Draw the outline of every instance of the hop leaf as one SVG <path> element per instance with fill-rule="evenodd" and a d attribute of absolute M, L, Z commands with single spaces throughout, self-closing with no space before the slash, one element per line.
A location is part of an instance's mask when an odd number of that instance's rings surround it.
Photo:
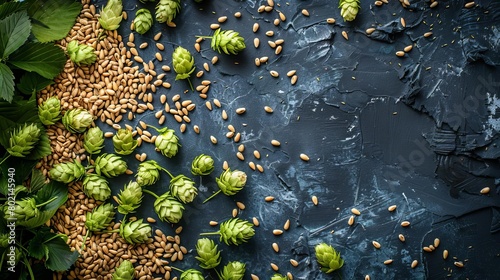
<path fill-rule="evenodd" d="M 85 167 L 78 161 L 73 162 L 61 163 L 55 164 L 49 172 L 49 178 L 53 180 L 65 183 L 69 183 L 73 181 L 78 180 L 85 174 Z"/>
<path fill-rule="evenodd" d="M 143 223 L 143 219 L 139 219 L 135 221 L 122 223 L 120 226 L 119 232 L 120 236 L 128 243 L 131 244 L 146 243 L 151 236 L 152 230 L 151 226 L 147 223 Z"/>
<path fill-rule="evenodd" d="M 246 183 L 247 177 L 246 173 L 242 171 L 237 170 L 231 171 L 229 168 L 221 174 L 219 178 L 216 178 L 216 182 L 221 191 L 226 195 L 230 196 L 234 195 L 244 188 Z"/>
<path fill-rule="evenodd" d="M 203 154 L 199 154 L 193 161 L 191 167 L 191 173 L 194 175 L 209 175 L 214 169 L 214 161 L 212 157 L 208 155 Z"/>
<path fill-rule="evenodd" d="M 150 11 L 147 9 L 143 8 L 138 10 L 137 10 L 135 19 L 134 20 L 134 28 L 137 33 L 142 34 L 147 33 L 153 24 L 153 18 Z"/>
<path fill-rule="evenodd" d="M 318 264 L 320 265 L 322 271 L 326 273 L 330 273 L 341 268 L 343 266 L 344 262 L 340 255 L 340 253 L 335 250 L 332 246 L 325 243 L 321 243 L 315 246 L 315 252 Z"/>
<path fill-rule="evenodd" d="M 192 202 L 198 193 L 197 189 L 194 184 L 194 181 L 187 177 L 183 175 L 179 175 L 171 179 L 170 184 L 170 190 L 172 195 L 178 199 L 183 203 L 188 203 Z"/>
<path fill-rule="evenodd" d="M 214 242 L 214 241 L 207 238 L 202 238 L 197 240 L 196 249 L 198 256 L 194 257 L 200 262 L 200 267 L 204 269 L 209 269 L 217 267 L 220 264 L 221 260 L 220 252 L 217 247 L 218 247 Z"/>
<path fill-rule="evenodd" d="M 114 210 L 114 206 L 110 203 L 106 203 L 94 208 L 92 212 L 87 212 L 86 217 L 85 225 L 89 231 L 95 232 L 100 231 L 106 229 L 114 219 L 115 214 Z"/>
<path fill-rule="evenodd" d="M 180 279 L 181 280 L 204 280 L 203 274 L 199 271 L 194 269 L 188 269 L 181 274 Z"/>
<path fill-rule="evenodd" d="M 185 207 L 171 195 L 170 192 L 167 192 L 157 198 L 154 203 L 154 207 L 155 211 L 160 219 L 160 220 L 165 221 L 172 223 L 178 223 L 182 218 Z"/>
<path fill-rule="evenodd" d="M 356 17 L 360 8 L 360 1 L 358 0 L 340 0 L 339 3 L 339 7 L 341 10 L 341 15 L 344 19 L 344 21 L 353 21 Z"/>
<path fill-rule="evenodd" d="M 245 264 L 241 262 L 237 261 L 232 261 L 225 265 L 221 273 L 220 274 L 220 279 L 223 280 L 242 280 L 244 276 L 246 269 Z"/>
<path fill-rule="evenodd" d="M 94 161 L 95 170 L 98 175 L 103 175 L 109 178 L 115 177 L 124 173 L 127 169 L 127 163 L 120 157 L 114 154 L 103 153 Z"/>
<path fill-rule="evenodd" d="M 41 122 L 45 125 L 51 125 L 55 123 L 61 118 L 60 114 L 61 112 L 59 99 L 54 96 L 49 98 L 43 102 L 38 107 L 38 115 Z"/>
<path fill-rule="evenodd" d="M 17 157 L 24 157 L 30 154 L 32 150 L 38 142 L 40 138 L 41 134 L 41 130 L 36 124 L 33 123 L 29 124 L 25 124 L 12 132 L 11 132 L 9 140 L 9 146 L 6 151 L 11 155 Z"/>
<path fill-rule="evenodd" d="M 139 207 L 142 201 L 143 195 L 142 189 L 137 182 L 130 181 L 118 195 L 117 200 L 118 204 L 118 212 L 125 215 L 134 211 Z"/>
<path fill-rule="evenodd" d="M 134 151 L 138 144 L 137 140 L 133 138 L 133 134 L 130 130 L 126 129 L 119 129 L 113 137 L 112 140 L 115 152 L 118 154 L 123 155 L 128 155 L 132 153 Z"/>
<path fill-rule="evenodd" d="M 181 6 L 180 4 L 180 0 L 160 0 L 157 5 L 156 8 L 155 13 L 156 19 L 159 23 L 163 23 L 165 22 L 168 24 L 172 22 L 172 21 L 176 16 L 179 11 Z"/>
<path fill-rule="evenodd" d="M 162 168 L 160 166 L 156 161 L 152 160 L 147 160 L 149 161 L 142 162 L 139 164 L 138 169 L 135 176 L 136 177 L 136 181 L 141 187 L 144 186 L 148 186 L 152 185 L 157 182 L 160 176 L 160 172 L 158 171 Z"/>
<path fill-rule="evenodd" d="M 239 33 L 233 30 L 221 30 L 220 28 L 216 30 L 211 38 L 211 48 L 216 51 L 220 53 L 231 54 L 235 55 L 244 50 L 246 47 L 243 37 L 239 35 Z"/>
<path fill-rule="evenodd" d="M 103 201 L 107 200 L 111 195 L 111 190 L 106 179 L 104 177 L 94 174 L 86 174 L 83 183 L 83 192 L 88 196 L 96 200 Z"/>
<path fill-rule="evenodd" d="M 90 154 L 99 154 L 103 148 L 104 146 L 104 134 L 102 130 L 98 127 L 94 127 L 87 130 L 84 135 L 83 146 L 86 151 Z"/>
<path fill-rule="evenodd" d="M 93 116 L 87 111 L 79 108 L 71 109 L 66 111 L 62 119 L 62 122 L 66 129 L 72 133 L 82 133 L 92 124 L 93 120 Z"/>
<path fill-rule="evenodd" d="M 101 27 L 107 30 L 117 30 L 122 20 L 122 15 L 123 7 L 122 0 L 109 0 L 103 10 L 101 10 L 99 20 Z"/>
<path fill-rule="evenodd" d="M 67 46 L 66 51 L 71 61 L 72 61 L 79 66 L 83 64 L 84 65 L 88 65 L 92 64 L 97 60 L 97 56 L 95 52 L 95 49 L 91 46 L 83 44 L 79 44 L 78 41 L 74 40 L 70 42 L 69 42 Z"/>
<path fill-rule="evenodd" d="M 134 275 L 135 271 L 133 264 L 128 260 L 124 260 L 116 269 L 114 273 L 112 275 L 112 280 L 130 280 L 134 279 Z"/>

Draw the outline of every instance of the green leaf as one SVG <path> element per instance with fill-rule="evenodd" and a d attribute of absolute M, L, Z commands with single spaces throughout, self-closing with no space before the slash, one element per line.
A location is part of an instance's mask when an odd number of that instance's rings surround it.
<path fill-rule="evenodd" d="M 71 251 L 70 247 L 65 242 L 61 237 L 51 239 L 51 240 L 45 243 L 49 249 L 48 257 L 45 263 L 47 268 L 54 271 L 65 271 L 69 269 L 76 261 L 78 259 L 79 255 L 78 251 Z"/>
<path fill-rule="evenodd" d="M 23 159 L 16 157 L 9 157 L 0 167 L 0 191 L 3 195 L 7 195 L 8 185 L 7 176 L 9 175 L 8 168 L 14 168 L 15 172 L 14 173 L 14 180 L 16 185 L 21 185 L 28 177 L 38 161 L 34 161 Z"/>
<path fill-rule="evenodd" d="M 75 23 L 76 18 L 79 14 L 82 8 L 82 4 L 79 2 L 64 0 L 28 0 L 28 14 L 33 19 L 32 26 L 32 32 L 39 42 L 48 42 L 62 39 L 67 35 Z"/>
<path fill-rule="evenodd" d="M 41 76 L 37 73 L 33 72 L 25 72 L 25 74 L 21 77 L 20 81 L 16 86 L 18 90 L 27 95 L 31 95 L 43 89 L 54 82 L 52 79 L 48 79 Z"/>
<path fill-rule="evenodd" d="M 46 179 L 42 172 L 38 169 L 33 169 L 32 171 L 30 183 L 30 192 L 36 192 L 46 185 L 45 184 Z"/>
<path fill-rule="evenodd" d="M 42 130 L 39 141 L 38 142 L 29 155 L 28 155 L 24 158 L 31 160 L 37 160 L 49 155 L 52 153 L 51 149 L 50 140 L 45 130 L 45 128 L 41 127 L 39 128 Z"/>
<path fill-rule="evenodd" d="M 28 255 L 37 259 L 40 260 L 45 257 L 46 258 L 47 257 L 49 253 L 49 249 L 45 243 L 44 245 L 44 242 L 55 234 L 47 231 L 42 229 L 38 230 L 35 235 L 30 241 L 27 249 L 28 251 Z"/>
<path fill-rule="evenodd" d="M 48 201 L 55 197 L 56 199 L 49 203 L 41 207 L 40 206 L 40 211 L 55 211 L 67 201 L 68 197 L 68 189 L 66 185 L 62 183 L 54 181 L 51 181 L 44 187 L 37 192 L 35 198 L 37 205 Z"/>
<path fill-rule="evenodd" d="M 17 50 L 20 46 L 24 44 L 30 35 L 31 27 L 30 21 L 26 11 L 20 11 L 11 15 L 0 21 L 0 57 L 5 60 L 12 53 Z"/>
<path fill-rule="evenodd" d="M 21 47 L 9 57 L 8 63 L 27 71 L 33 71 L 48 79 L 52 79 L 61 72 L 66 62 L 66 57 L 63 50 L 59 47 L 50 43 L 28 42 Z"/>
<path fill-rule="evenodd" d="M 41 124 L 38 115 L 37 105 L 35 98 L 30 100 L 16 100 L 11 103 L 3 101 L 0 101 L 0 144 L 5 147 L 9 145 L 10 131 L 14 128 L 25 123 L 37 123 Z"/>
<path fill-rule="evenodd" d="M 1 98 L 9 102 L 11 102 L 13 98 L 14 94 L 14 75 L 10 68 L 6 65 L 2 63 L 0 63 L 0 98 Z"/>
<path fill-rule="evenodd" d="M 21 2 L 11 2 L 4 3 L 1 0 L 0 2 L 2 2 L 3 4 L 0 5 L 0 20 L 2 20 L 6 17 L 16 12 L 21 11 L 25 9 L 25 3 Z"/>

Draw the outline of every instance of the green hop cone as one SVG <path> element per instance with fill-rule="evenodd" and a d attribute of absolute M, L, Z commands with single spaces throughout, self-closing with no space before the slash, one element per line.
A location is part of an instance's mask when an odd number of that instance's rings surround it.
<path fill-rule="evenodd" d="M 198 256 L 194 257 L 200 262 L 199 266 L 204 269 L 211 269 L 216 267 L 220 264 L 221 260 L 220 252 L 217 247 L 218 247 L 213 240 L 206 238 L 201 238 L 197 240 L 196 249 Z"/>
<path fill-rule="evenodd" d="M 38 115 L 41 122 L 45 125 L 51 125 L 55 123 L 61 118 L 60 114 L 61 112 L 61 108 L 59 99 L 54 96 L 49 98 L 43 102 L 38 107 Z"/>
<path fill-rule="evenodd" d="M 271 277 L 271 280 L 288 280 L 288 278 L 287 277 L 277 273 L 275 274 Z"/>
<path fill-rule="evenodd" d="M 49 172 L 49 178 L 55 181 L 61 182 L 66 184 L 79 179 L 85 174 L 85 168 L 79 161 L 70 162 L 62 163 L 55 164 Z"/>
<path fill-rule="evenodd" d="M 92 124 L 93 120 L 93 116 L 87 111 L 83 109 L 77 108 L 75 109 L 71 109 L 66 111 L 62 119 L 62 122 L 66 129 L 72 133 L 82 133 Z"/>
<path fill-rule="evenodd" d="M 248 241 L 250 238 L 254 236 L 255 232 L 254 227 L 253 229 L 253 224 L 247 221 L 237 218 L 232 218 L 220 224 L 219 231 L 216 232 L 202 233 L 199 235 L 210 235 L 219 234 L 221 241 L 228 245 L 239 245 L 243 243 Z"/>
<path fill-rule="evenodd" d="M 94 232 L 98 232 L 103 230 L 107 228 L 114 219 L 115 215 L 114 206 L 110 203 L 106 203 L 94 208 L 91 212 L 87 212 L 86 217 L 85 225 L 89 231 Z"/>
<path fill-rule="evenodd" d="M 126 222 L 121 224 L 119 230 L 120 235 L 127 243 L 132 244 L 144 243 L 148 241 L 152 234 L 152 230 L 151 226 L 147 223 L 143 223 L 143 219 L 139 219 L 131 222 Z"/>
<path fill-rule="evenodd" d="M 228 263 L 223 267 L 222 273 L 221 271 L 220 275 L 220 279 L 223 280 L 242 280 L 244 276 L 246 269 L 245 264 L 241 262 L 237 261 L 233 261 Z"/>
<path fill-rule="evenodd" d="M 108 0 L 106 6 L 101 10 L 100 15 L 98 19 L 101 27 L 107 30 L 117 30 L 122 20 L 122 15 L 123 7 L 122 0 Z"/>
<path fill-rule="evenodd" d="M 183 203 L 188 203 L 192 202 L 197 195 L 198 191 L 195 185 L 194 181 L 184 175 L 178 175 L 171 179 L 169 187 L 172 195 L 178 199 Z"/>
<path fill-rule="evenodd" d="M 135 271 L 133 264 L 128 260 L 124 260 L 115 270 L 115 271 L 112 275 L 112 280 L 130 280 L 134 279 L 134 275 Z"/>
<path fill-rule="evenodd" d="M 244 188 L 246 183 L 247 177 L 246 173 L 242 171 L 236 170 L 233 171 L 228 168 L 221 174 L 219 178 L 216 178 L 217 185 L 224 194 L 230 196 L 234 195 Z"/>
<path fill-rule="evenodd" d="M 99 175 L 105 176 L 109 178 L 115 177 L 122 174 L 126 172 L 127 168 L 127 164 L 120 156 L 113 154 L 103 153 L 95 160 L 94 164 L 95 168 L 95 172 Z"/>
<path fill-rule="evenodd" d="M 182 219 L 184 208 L 183 204 L 178 201 L 174 196 L 172 196 L 170 192 L 167 192 L 157 198 L 154 203 L 154 207 L 155 211 L 160 219 L 165 222 L 166 221 L 172 223 L 178 223 Z"/>
<path fill-rule="evenodd" d="M 21 222 L 19 223 L 25 222 L 30 219 L 37 217 L 40 213 L 39 209 L 37 208 L 36 201 L 34 197 L 30 197 L 28 198 L 24 198 L 20 200 L 16 200 L 15 203 L 14 209 L 9 209 L 9 205 L 8 207 L 6 203 L 4 206 L 4 215 L 5 219 L 15 218 L 17 222 Z"/>
<path fill-rule="evenodd" d="M 67 54 L 72 61 L 79 66 L 82 65 L 89 65 L 95 63 L 97 59 L 96 51 L 93 47 L 85 44 L 80 44 L 75 40 L 68 42 L 66 49 Z"/>
<path fill-rule="evenodd" d="M 85 175 L 83 182 L 83 192 L 88 196 L 96 200 L 100 201 L 104 201 L 108 199 L 111 195 L 111 190 L 109 186 L 108 181 L 103 177 L 96 174 L 89 173 Z"/>
<path fill-rule="evenodd" d="M 25 124 L 16 129 L 10 133 L 9 143 L 9 147 L 7 147 L 7 152 L 11 155 L 17 157 L 24 157 L 29 155 L 40 139 L 41 135 L 41 130 L 36 124 L 33 123 L 29 124 Z"/>
<path fill-rule="evenodd" d="M 180 279 L 181 280 L 204 280 L 203 274 L 199 271 L 194 269 L 188 269 L 181 274 Z"/>
<path fill-rule="evenodd" d="M 214 169 L 214 161 L 212 157 L 208 155 L 203 154 L 199 154 L 193 161 L 191 167 L 191 173 L 194 175 L 209 175 Z"/>
<path fill-rule="evenodd" d="M 178 151 L 180 146 L 178 137 L 173 129 L 170 129 L 166 127 L 165 127 L 161 129 L 157 129 L 157 130 L 160 134 L 156 137 L 155 144 L 156 150 L 160 152 L 165 156 L 169 158 L 171 158 L 176 155 Z"/>
<path fill-rule="evenodd" d="M 104 147 L 104 134 L 102 130 L 98 127 L 92 127 L 87 130 L 84 134 L 83 146 L 86 151 L 90 154 L 99 154 Z"/>
<path fill-rule="evenodd" d="M 173 65 L 174 70 L 177 74 L 175 80 L 187 79 L 190 85 L 191 89 L 193 88 L 189 79 L 190 75 L 195 71 L 194 58 L 190 52 L 186 49 L 180 46 L 178 46 L 174 51 L 172 55 Z"/>
<path fill-rule="evenodd" d="M 340 0 L 339 3 L 339 7 L 341 10 L 341 15 L 344 19 L 344 21 L 353 21 L 356 17 L 359 11 L 360 7 L 360 1 L 358 0 Z"/>
<path fill-rule="evenodd" d="M 118 206 L 117 208 L 119 213 L 124 214 L 124 215 L 130 213 L 134 212 L 140 205 L 142 201 L 143 196 L 143 192 L 141 186 L 136 182 L 130 181 L 120 192 L 117 197 Z"/>
<path fill-rule="evenodd" d="M 0 248 L 7 248 L 9 245 L 9 239 L 10 241 L 9 234 L 7 233 L 2 233 L 4 234 L 0 234 Z"/>
<path fill-rule="evenodd" d="M 147 9 L 143 8 L 138 10 L 137 10 L 135 19 L 134 20 L 134 30 L 140 34 L 143 34 L 150 30 L 150 29 L 153 24 L 153 18 L 150 11 Z"/>
<path fill-rule="evenodd" d="M 344 262 L 340 255 L 340 253 L 335 250 L 332 246 L 325 243 L 321 243 L 315 246 L 315 252 L 318 264 L 320 265 L 322 271 L 326 273 L 330 273 L 341 268 L 343 266 Z"/>
<path fill-rule="evenodd" d="M 161 168 L 160 166 L 156 161 L 152 160 L 148 160 L 148 161 L 141 162 L 138 167 L 138 169 L 135 176 L 136 177 L 136 181 L 141 187 L 144 186 L 149 186 L 155 184 L 158 180 L 160 176 L 160 172 L 159 172 Z"/>
<path fill-rule="evenodd" d="M 137 140 L 133 138 L 133 132 L 127 129 L 119 129 L 113 137 L 112 140 L 114 148 L 114 150 L 117 154 L 124 155 L 128 155 L 130 154 L 134 151 L 138 144 Z"/>
<path fill-rule="evenodd" d="M 158 4 L 156 5 L 155 14 L 156 19 L 159 23 L 163 23 L 166 22 L 167 24 L 173 22 L 171 21 L 175 18 L 181 7 L 180 2 L 180 0 L 159 0 Z"/>
<path fill-rule="evenodd" d="M 220 53 L 231 54 L 235 55 L 244 50 L 246 47 L 243 37 L 239 35 L 239 33 L 233 30 L 222 30 L 219 28 L 214 32 L 213 36 L 207 38 L 211 38 L 211 48 L 216 51 Z"/>

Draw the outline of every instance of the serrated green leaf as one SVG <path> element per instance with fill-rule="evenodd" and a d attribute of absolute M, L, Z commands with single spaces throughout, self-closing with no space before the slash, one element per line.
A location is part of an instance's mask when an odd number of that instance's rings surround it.
<path fill-rule="evenodd" d="M 39 169 L 33 169 L 31 174 L 30 187 L 30 192 L 36 192 L 45 186 L 46 177 L 43 174 Z"/>
<path fill-rule="evenodd" d="M 0 20 L 1 20 L 10 15 L 14 13 L 25 9 L 25 3 L 23 2 L 12 2 L 3 3 L 4 1 L 1 1 L 3 4 L 0 5 Z"/>
<path fill-rule="evenodd" d="M 52 79 L 48 79 L 41 76 L 37 73 L 33 72 L 25 72 L 25 73 L 21 78 L 19 82 L 16 86 L 19 91 L 27 95 L 31 95 L 43 89 L 54 82 Z"/>
<path fill-rule="evenodd" d="M 0 97 L 8 102 L 11 102 L 13 98 L 14 94 L 14 75 L 10 68 L 6 65 L 2 63 L 0 63 Z"/>
<path fill-rule="evenodd" d="M 66 58 L 64 52 L 61 48 L 50 43 L 28 42 L 22 46 L 15 52 L 10 55 L 8 63 L 27 71 L 33 71 L 48 79 L 52 79 L 61 72 L 66 62 Z"/>
<path fill-rule="evenodd" d="M 0 57 L 5 60 L 11 54 L 24 44 L 30 35 L 31 27 L 30 21 L 28 15 L 26 11 L 21 11 L 14 13 L 0 21 Z"/>
<path fill-rule="evenodd" d="M 45 205 L 40 207 L 40 211 L 50 211 L 54 210 L 55 211 L 67 201 L 68 197 L 68 189 L 65 184 L 55 181 L 51 181 L 45 186 L 37 192 L 35 198 L 37 205 L 48 201 L 56 197 L 56 199 Z"/>
<path fill-rule="evenodd" d="M 69 269 L 76 261 L 78 259 L 79 255 L 78 251 L 71 251 L 69 245 L 66 244 L 63 239 L 59 237 L 60 238 L 55 238 L 45 243 L 49 249 L 48 257 L 45 263 L 47 268 L 54 271 L 65 271 Z"/>
<path fill-rule="evenodd" d="M 40 260 L 45 257 L 47 257 L 49 252 L 49 248 L 47 246 L 44 242 L 55 234 L 42 230 L 38 230 L 35 235 L 30 241 L 27 249 L 28 251 L 28 255 L 37 259 Z"/>
<path fill-rule="evenodd" d="M 29 0 L 27 3 L 28 7 L 27 7 L 29 16 L 33 19 L 32 26 L 32 32 L 39 42 L 49 42 L 62 39 L 67 35 L 75 23 L 76 18 L 79 14 L 82 8 L 82 4 L 79 2 L 64 0 Z"/>

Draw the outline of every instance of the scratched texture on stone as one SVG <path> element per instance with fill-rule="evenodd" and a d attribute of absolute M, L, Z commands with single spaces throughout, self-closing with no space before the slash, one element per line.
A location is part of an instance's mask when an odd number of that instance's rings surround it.
<path fill-rule="evenodd" d="M 176 28 L 157 23 L 144 35 L 135 34 L 136 45 L 146 41 L 151 46 L 138 52 L 147 61 L 152 60 L 158 69 L 163 65 L 171 65 L 171 53 L 176 46 L 183 46 L 193 53 L 198 72 L 206 61 L 211 69 L 201 78 L 190 79 L 196 87 L 204 78 L 212 81 L 207 100 L 219 99 L 223 107 L 209 111 L 196 91 L 189 91 L 186 81 L 174 81 L 176 73 L 168 72 L 164 80 L 173 84 L 171 89 L 159 89 L 155 94 L 155 110 L 162 108 L 158 96 L 181 94 L 181 100 L 191 99 L 198 106 L 190 115 L 191 121 L 185 133 L 180 133 L 178 124 L 171 116 L 164 124 L 176 130 L 182 146 L 176 158 L 168 159 L 155 152 L 152 145 L 143 145 L 137 152 L 145 152 L 173 173 L 190 175 L 190 163 L 196 155 L 203 153 L 213 156 L 218 166 L 211 176 L 195 179 L 200 190 L 198 198 L 186 207 L 182 221 L 182 243 L 191 250 L 184 261 L 171 264 L 182 269 L 199 268 L 194 247 L 199 233 L 217 230 L 207 224 L 212 220 L 221 222 L 229 218 L 237 200 L 247 205 L 237 216 L 247 220 L 257 217 L 261 223 L 249 243 L 236 247 L 220 243 L 223 259 L 221 266 L 236 259 L 247 264 L 246 280 L 251 273 L 268 280 L 274 273 L 269 263 L 278 264 L 280 273 L 292 272 L 294 279 L 363 279 L 367 274 L 376 279 L 496 279 L 500 257 L 500 136 L 500 28 L 500 1 L 477 1 L 473 9 L 464 8 L 465 1 L 439 1 L 437 8 L 429 9 L 429 1 L 411 1 L 410 8 L 403 8 L 399 1 L 391 1 L 381 7 L 373 5 L 373 1 L 361 1 L 362 8 L 354 22 L 344 22 L 340 16 L 337 1 L 325 0 L 279 1 L 272 12 L 257 13 L 257 9 L 264 1 L 226 1 L 205 0 L 201 3 L 185 0 L 175 21 Z M 237 30 L 245 39 L 247 48 L 237 56 L 220 55 L 211 49 L 209 40 L 202 41 L 200 54 L 194 50 L 195 35 L 212 35 L 209 25 L 221 16 L 229 16 L 221 28 Z M 220 195 L 205 204 L 200 203 L 216 190 L 215 178 L 222 173 L 222 161 L 227 161 L 230 167 L 248 172 L 248 183 L 244 190 L 233 197 Z M 332 244 L 346 261 L 344 267 L 330 276 L 320 272 L 314 256 L 314 246 L 321 242 Z M 147 7 L 154 13 L 154 3 L 143 4 L 138 1 L 123 1 L 129 17 L 119 29 L 126 43 L 136 9 Z M 156 61 L 153 35 L 163 32 L 160 42 L 166 46 L 163 63 Z M 146 196 L 137 216 L 155 216 L 152 197 Z M 154 113 L 147 113 L 125 122 L 136 127 L 139 121 L 156 124 Z M 225 137 L 229 123 L 243 136 L 238 144 Z M 276 56 L 266 41 L 285 39 L 282 53 Z M 168 191 L 168 178 L 165 173 L 161 181 L 149 189 L 159 193 Z M 362 212 L 352 227 L 347 225 L 353 206 Z M 113 181 L 113 190 L 116 194 L 133 177 Z M 280 236 L 274 236 L 271 231 L 282 228 L 288 218 L 291 222 L 291 228 Z M 431 254 L 421 249 L 431 244 L 436 237 L 442 244 Z M 245 144 L 245 161 L 240 161 L 235 155 L 239 144 Z M 176 226 L 159 223 L 152 226 L 170 234 Z M 297 69 L 298 83 L 292 86 L 286 72 Z M 395 56 L 396 52 L 412 44 L 414 49 L 402 58 Z M 265 172 L 252 171 L 248 166 L 249 160 L 262 165 Z M 288 19 L 276 26 L 272 23 L 278 16 L 277 10 L 282 11 Z M 268 55 L 269 61 L 259 67 L 254 65 L 254 58 Z M 131 156 L 127 159 L 132 170 L 136 170 L 138 162 Z M 449 250 L 451 256 L 445 261 L 441 256 L 443 249 Z M 208 279 L 217 279 L 214 271 L 204 271 Z M 300 152 L 307 154 L 311 160 L 305 163 L 299 157 Z M 252 44 L 255 37 L 260 38 L 261 44 L 257 50 Z M 258 33 L 251 32 L 254 22 L 261 24 Z M 280 148 L 270 145 L 272 138 L 281 141 Z M 252 150 L 260 150 L 261 160 L 253 158 Z M 246 113 L 238 116 L 234 110 L 245 106 Z M 270 245 L 277 242 L 281 250 L 276 254 Z M 228 112 L 228 121 L 221 119 L 222 108 Z M 209 63 L 215 54 L 220 60 L 215 66 Z M 216 146 L 210 142 L 210 134 L 220 140 Z M 491 187 L 488 196 L 478 192 L 485 187 Z M 275 196 L 275 202 L 264 202 L 264 196 Z M 314 194 L 320 199 L 316 207 L 310 199 Z M 453 261 L 464 261 L 464 268 L 455 267 Z M 364 33 L 370 26 L 377 30 L 369 36 Z M 374 239 L 383 246 L 377 250 L 371 244 Z M 291 267 L 290 258 L 299 261 L 299 267 Z M 267 114 L 263 106 L 271 106 L 275 113 Z M 279 72 L 279 78 L 270 77 L 271 69 Z M 414 270 L 409 267 L 414 259 L 420 263 Z M 328 17 L 336 18 L 336 24 L 326 24 Z M 397 204 L 397 210 L 391 213 L 386 208 Z M 400 225 L 403 220 L 412 224 L 405 229 Z M 405 234 L 406 243 L 399 241 L 398 234 Z M 350 40 L 343 39 L 341 31 L 347 31 Z M 201 130 L 198 136 L 192 129 L 197 124 Z M 265 35 L 267 30 L 275 31 L 273 38 Z M 301 14 L 302 9 L 309 10 L 309 18 Z M 432 37 L 424 38 L 423 33 L 433 31 Z M 387 258 L 395 261 L 389 265 L 382 264 Z M 232 15 L 238 11 L 243 15 L 238 19 Z M 401 16 L 406 20 L 406 28 L 400 23 Z M 105 131 L 114 131 L 104 124 Z M 97 1 L 99 9 L 104 1 Z"/>

